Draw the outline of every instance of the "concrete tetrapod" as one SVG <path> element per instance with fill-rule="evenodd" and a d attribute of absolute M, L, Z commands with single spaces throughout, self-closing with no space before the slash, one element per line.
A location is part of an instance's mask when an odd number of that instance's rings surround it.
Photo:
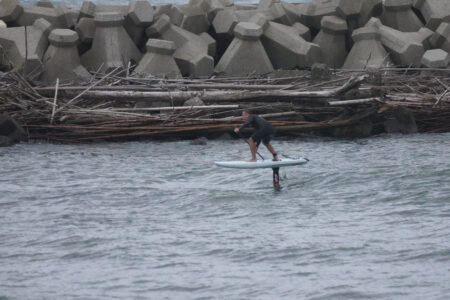
<path fill-rule="evenodd" d="M 2 57 L 2 64 L 11 67 L 16 70 L 20 69 L 24 69 L 24 74 L 29 75 L 38 74 L 42 65 L 41 60 L 48 46 L 48 36 L 52 28 L 51 24 L 47 21 L 43 19 L 39 19 L 34 22 L 33 26 L 23 27 L 15 27 L 5 28 L 0 30 L 0 44 L 3 48 L 5 57 Z M 26 41 L 24 38 L 25 34 L 27 37 Z"/>
<path fill-rule="evenodd" d="M 280 0 L 260 0 L 259 4 L 257 9 L 259 13 L 261 13 L 266 16 L 267 19 L 273 21 L 283 24 L 287 25 L 291 25 L 300 20 L 300 16 L 291 12 L 289 15 L 286 11 L 283 4 Z"/>
<path fill-rule="evenodd" d="M 240 22 L 235 28 L 235 37 L 216 66 L 215 71 L 218 74 L 230 76 L 235 75 L 258 74 L 265 74 L 274 70 L 271 62 L 260 40 L 260 38 L 263 33 L 262 27 L 256 24 L 247 22 Z"/>
<path fill-rule="evenodd" d="M 450 53 L 450 23 L 444 22 L 440 24 L 440 25 L 436 31 L 436 32 L 432 38 L 432 43 L 434 47 L 443 49 L 444 50 Z"/>
<path fill-rule="evenodd" d="M 269 21 L 261 14 L 257 14 L 249 21 L 263 27 L 263 34 L 261 38 L 261 41 L 275 69 L 287 69 L 311 67 L 314 63 L 322 61 L 322 55 L 320 47 L 316 44 L 311 43 L 306 41 L 300 37 L 297 30 L 289 26 Z"/>
<path fill-rule="evenodd" d="M 131 1 L 128 6 L 128 12 L 123 25 L 125 29 L 130 36 L 133 41 L 140 49 L 144 48 L 146 40 L 145 29 L 153 23 L 154 10 L 149 1 L 139 0 L 137 1 Z"/>
<path fill-rule="evenodd" d="M 155 39 L 149 39 L 146 45 L 147 49 L 147 52 L 141 60 L 137 67 L 135 69 L 133 74 L 140 76 L 147 77 L 177 78 L 181 77 L 181 73 L 173 57 L 173 55 L 176 49 L 174 42 Z"/>
<path fill-rule="evenodd" d="M 157 38 L 172 41 L 174 42 L 177 49 L 174 54 L 174 57 L 181 72 L 185 76 L 189 76 L 200 77 L 213 75 L 214 67 L 214 61 L 213 57 L 215 54 L 216 43 L 214 39 L 205 33 L 197 35 L 172 24 L 168 15 L 161 15 L 159 19 L 151 26 L 146 31 L 147 36 L 151 38 Z"/>
<path fill-rule="evenodd" d="M 384 25 L 404 32 L 414 32 L 419 30 L 423 25 L 421 21 L 413 11 L 412 8 L 412 0 L 384 0 L 384 7 L 382 15 L 381 14 L 380 19 Z"/>
<path fill-rule="evenodd" d="M 86 17 L 84 17 L 80 19 L 75 27 L 75 29 L 79 36 L 79 40 L 80 42 L 78 46 L 78 50 L 81 56 L 83 54 L 88 50 L 89 50 L 92 44 L 95 34 L 96 28 L 94 19 Z"/>
<path fill-rule="evenodd" d="M 450 62 L 450 57 L 449 53 L 441 49 L 432 49 L 434 50 L 430 50 L 426 51 L 421 61 L 422 65 L 428 68 L 447 68 Z"/>
<path fill-rule="evenodd" d="M 337 12 L 336 10 L 340 0 L 312 0 L 312 2 L 308 3 L 301 16 L 301 22 L 307 26 L 314 29 L 319 30 L 321 29 L 321 20 L 326 16 L 336 16 Z"/>
<path fill-rule="evenodd" d="M 50 45 L 47 50 L 44 56 L 43 72 L 40 80 L 45 83 L 51 85 L 55 83 L 58 77 L 60 81 L 75 82 L 86 82 L 91 79 L 91 75 L 81 64 L 79 55 L 77 50 L 78 34 L 74 31 L 67 29 L 55 29 L 50 33 L 49 38 Z"/>
<path fill-rule="evenodd" d="M 19 0 L 2 0 L 0 3 L 0 19 L 7 23 L 8 24 L 12 23 L 14 25 L 18 25 L 13 23 L 15 23 L 15 22 L 23 12 L 23 8 L 20 4 Z"/>
<path fill-rule="evenodd" d="M 329 67 L 336 68 L 340 68 L 344 63 L 347 55 L 346 46 L 346 42 L 347 22 L 341 18 L 334 16 L 327 16 L 322 19 L 321 24 L 322 29 L 321 30 L 314 39 L 313 43 L 320 45 L 325 62 Z"/>
<path fill-rule="evenodd" d="M 207 32 L 210 25 L 210 21 L 206 12 L 201 6 L 197 5 L 188 4 L 186 5 L 178 5 L 172 6 L 170 13 L 170 17 L 172 24 L 191 32 L 197 34 L 199 34 L 203 32 Z"/>
<path fill-rule="evenodd" d="M 381 21 L 376 18 L 371 18 L 366 26 L 373 26 L 378 29 L 381 35 L 381 41 L 390 54 L 391 58 L 396 65 L 407 66 L 420 67 L 422 57 L 425 51 L 424 47 L 422 43 L 421 34 L 416 34 L 415 39 L 413 33 L 405 33 L 387 26 L 382 25 Z"/>
<path fill-rule="evenodd" d="M 97 13 L 95 17 L 96 30 L 91 49 L 81 56 L 81 63 L 89 70 L 104 72 L 117 67 L 123 68 L 127 68 L 130 61 L 136 63 L 140 61 L 142 55 L 125 30 L 122 25 L 125 17 L 118 13 Z"/>
<path fill-rule="evenodd" d="M 450 22 L 450 6 L 448 0 L 414 0 L 414 7 L 420 11 L 426 22 L 426 26 L 432 30 L 436 30 L 442 22 Z"/>
<path fill-rule="evenodd" d="M 373 27 L 368 26 L 355 30 L 352 35 L 354 42 L 354 44 L 342 68 L 345 69 L 359 69 L 376 68 L 376 69 L 388 66 L 393 65 L 388 53 L 387 53 L 380 40 L 381 36 L 377 29 Z"/>
<path fill-rule="evenodd" d="M 55 8 L 35 6 L 36 5 L 21 5 L 21 12 L 14 21 L 15 25 L 22 26 L 31 26 L 36 20 L 41 18 L 46 20 L 55 28 L 71 28 L 75 25 L 73 20 L 71 14 L 70 10 L 64 5 L 60 5 Z"/>

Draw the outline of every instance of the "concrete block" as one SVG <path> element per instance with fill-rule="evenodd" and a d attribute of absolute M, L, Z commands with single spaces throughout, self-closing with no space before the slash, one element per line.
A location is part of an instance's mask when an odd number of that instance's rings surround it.
<path fill-rule="evenodd" d="M 35 6 L 44 7 L 51 8 L 55 8 L 55 7 L 52 2 L 48 1 L 38 1 L 34 4 Z"/>
<path fill-rule="evenodd" d="M 429 28 L 423 27 L 416 32 L 406 32 L 405 35 L 411 40 L 413 40 L 422 44 L 425 50 L 432 48 L 432 39 L 435 33 L 431 30 Z"/>
<path fill-rule="evenodd" d="M 43 72 L 40 80 L 49 85 L 54 85 L 58 77 L 60 81 L 67 82 L 86 82 L 91 79 L 91 75 L 81 64 L 79 55 L 77 50 L 78 34 L 74 31 L 67 29 L 55 29 L 50 33 L 49 38 L 50 45 L 47 50 L 44 56 Z"/>
<path fill-rule="evenodd" d="M 367 26 L 354 31 L 352 35 L 354 42 L 354 44 L 342 68 L 345 69 L 362 69 L 373 68 L 377 69 L 383 67 L 394 65 L 393 64 L 381 42 L 381 36 L 377 29 L 371 26 Z"/>
<path fill-rule="evenodd" d="M 124 17 L 126 17 L 128 13 L 128 5 L 97 5 L 95 13 L 97 13 L 96 14 L 105 12 L 106 13 L 115 13 L 119 14 Z"/>
<path fill-rule="evenodd" d="M 283 69 L 287 70 L 295 68 L 302 68 L 311 67 L 313 63 L 322 61 L 322 56 L 321 51 L 318 45 L 306 41 L 298 35 L 298 32 L 293 28 L 289 26 L 267 20 L 262 14 L 257 14 L 249 21 L 255 23 L 263 28 L 263 34 L 261 38 L 261 41 L 275 69 Z"/>
<path fill-rule="evenodd" d="M 134 24 L 135 25 L 139 27 L 147 27 L 151 25 L 153 21 L 153 15 L 154 11 L 152 6 L 151 6 L 150 2 L 146 1 L 131 1 L 128 6 L 128 17 Z"/>
<path fill-rule="evenodd" d="M 20 26 L 31 26 L 36 20 L 41 18 L 46 20 L 51 23 L 54 28 L 70 28 L 74 27 L 74 23 L 69 9 L 65 6 L 61 5 L 55 8 L 42 7 L 31 5 L 23 5 L 22 7 L 23 11 L 22 12 L 15 21 L 16 24 Z"/>
<path fill-rule="evenodd" d="M 235 28 L 235 37 L 216 66 L 215 72 L 222 75 L 234 75 L 257 74 L 265 74 L 274 70 L 271 62 L 260 40 L 260 38 L 263 33 L 262 27 L 256 24 L 247 22 L 240 22 Z"/>
<path fill-rule="evenodd" d="M 301 16 L 301 22 L 307 26 L 316 30 L 321 30 L 321 21 L 323 17 L 328 16 L 336 16 L 337 12 L 336 10 L 340 0 L 313 0 L 312 2 L 308 3 L 309 4 L 305 7 Z"/>
<path fill-rule="evenodd" d="M 52 27 L 50 23 L 43 19 L 38 19 L 31 27 L 30 25 L 25 32 L 25 27 L 13 27 L 0 30 L 0 46 L 3 47 L 7 62 L 9 63 L 11 68 L 18 70 L 23 70 L 26 75 L 37 75 L 40 71 L 42 58 L 48 46 L 48 36 Z M 26 43 L 24 37 L 27 36 Z"/>
<path fill-rule="evenodd" d="M 159 5 L 154 7 L 154 20 L 160 19 L 159 18 L 162 14 L 170 15 L 171 7 L 172 9 L 172 4 L 162 4 L 164 5 Z"/>
<path fill-rule="evenodd" d="M 434 47 L 443 49 L 444 50 L 448 52 L 450 52 L 450 23 L 444 22 L 440 24 L 440 25 L 436 31 L 436 32 L 432 38 L 432 43 Z"/>
<path fill-rule="evenodd" d="M 347 55 L 346 44 L 347 22 L 343 19 L 339 17 L 333 16 L 327 16 L 322 18 L 321 25 L 321 30 L 314 39 L 312 43 L 318 44 L 322 50 L 322 54 L 324 58 L 324 62 L 330 67 L 335 68 L 340 68 L 344 63 Z"/>
<path fill-rule="evenodd" d="M 381 35 L 381 41 L 390 54 L 391 58 L 396 65 L 407 66 L 420 67 L 421 63 L 421 59 L 425 51 L 423 45 L 419 39 L 414 39 L 412 35 L 383 25 L 379 19 L 375 18 L 371 18 L 367 24 L 367 26 L 373 26 L 378 29 Z"/>
<path fill-rule="evenodd" d="M 155 39 L 149 39 L 146 45 L 147 47 L 147 52 L 141 60 L 137 67 L 135 69 L 133 74 L 138 76 L 149 77 L 178 78 L 182 76 L 180 71 L 173 57 L 173 55 L 176 49 L 174 42 Z"/>
<path fill-rule="evenodd" d="M 79 36 L 79 39 L 81 43 L 92 44 L 93 39 L 95 34 L 95 30 L 96 28 L 94 19 L 85 17 L 84 17 L 79 20 L 79 21 L 75 27 L 75 29 Z"/>
<path fill-rule="evenodd" d="M 203 9 L 201 6 L 185 5 L 175 5 L 177 6 L 172 6 L 172 8 L 169 16 L 173 24 L 191 32 L 197 34 L 208 31 L 210 24 L 207 13 Z"/>
<path fill-rule="evenodd" d="M 7 24 L 2 20 L 0 20 L 0 29 L 5 28 L 7 28 Z"/>
<path fill-rule="evenodd" d="M 174 54 L 174 57 L 180 70 L 183 75 L 198 77 L 209 76 L 213 73 L 214 67 L 215 44 L 210 37 L 207 42 L 206 34 L 198 35 L 183 29 L 175 25 L 171 24 L 169 16 L 163 14 L 153 25 L 146 29 L 146 33 L 148 37 L 162 39 L 172 41 L 175 43 L 177 49 Z"/>
<path fill-rule="evenodd" d="M 234 33 L 234 28 L 238 23 L 239 21 L 237 16 L 234 10 L 230 9 L 225 9 L 218 12 L 217 13 L 212 23 L 212 27 L 213 27 L 215 32 L 219 38 L 233 37 Z"/>
<path fill-rule="evenodd" d="M 7 23 L 14 22 L 16 21 L 23 12 L 23 8 L 20 4 L 19 0 L 2 0 L 0 3 L 0 19 Z"/>
<path fill-rule="evenodd" d="M 73 19 L 71 10 L 66 6 L 64 5 L 58 5 L 55 9 L 56 13 L 60 23 L 63 27 L 72 29 L 76 26 L 75 25 L 74 19 Z"/>
<path fill-rule="evenodd" d="M 258 10 L 236 10 L 235 13 L 240 23 L 241 22 L 248 22 L 250 19 L 251 18 L 259 12 Z"/>
<path fill-rule="evenodd" d="M 309 28 L 301 23 L 297 22 L 292 25 L 292 29 L 294 29 L 300 37 L 307 41 L 311 41 L 311 33 Z"/>
<path fill-rule="evenodd" d="M 362 27 L 368 22 L 370 18 L 375 17 L 379 17 L 382 13 L 383 9 L 382 0 L 365 0 L 361 2 L 361 12 L 358 21 L 358 27 Z"/>
<path fill-rule="evenodd" d="M 281 4 L 287 16 L 288 20 L 290 20 L 290 21 L 292 25 L 296 23 L 300 22 L 302 13 L 301 7 L 293 3 L 281 2 Z"/>
<path fill-rule="evenodd" d="M 450 57 L 449 53 L 441 49 L 432 49 L 434 50 L 429 50 L 425 52 L 422 58 L 421 62 L 424 67 L 431 68 L 447 68 L 450 62 Z"/>
<path fill-rule="evenodd" d="M 89 70 L 105 72 L 116 67 L 127 68 L 130 61 L 133 63 L 137 63 L 141 60 L 142 55 L 125 30 L 122 25 L 125 17 L 118 13 L 115 12 L 111 13 L 97 13 L 95 19 L 96 29 L 91 49 L 81 56 L 81 63 Z"/>
<path fill-rule="evenodd" d="M 124 21 L 123 26 L 133 41 L 138 47 L 141 51 L 145 51 L 145 46 L 146 40 L 145 29 L 153 23 L 153 15 L 154 11 L 153 8 L 148 1 L 131 1 L 128 6 L 128 12 L 126 16 Z"/>
<path fill-rule="evenodd" d="M 229 8 L 234 7 L 233 2 L 230 0 L 231 1 L 221 0 L 205 0 L 198 4 L 198 3 L 195 5 L 199 5 L 203 8 L 207 15 L 209 23 L 210 22 L 211 23 L 214 19 L 217 13 L 222 10 Z M 188 4 L 193 4 L 191 0 Z"/>
<path fill-rule="evenodd" d="M 95 17 L 96 9 L 96 4 L 95 4 L 91 1 L 83 1 L 80 11 L 79 15 L 79 19 L 86 17 L 87 18 L 93 18 Z"/>
<path fill-rule="evenodd" d="M 413 12 L 412 7 L 412 0 L 384 0 L 383 12 L 380 19 L 384 25 L 405 32 L 414 32 L 419 30 L 423 25 L 417 15 Z"/>
<path fill-rule="evenodd" d="M 299 21 L 300 17 L 297 13 L 297 8 L 293 5 L 287 4 L 283 5 L 280 0 L 260 0 L 257 8 L 258 12 L 264 14 L 270 21 L 274 21 L 282 24 L 291 25 L 294 23 Z M 289 13 L 286 12 L 285 7 L 289 8 Z"/>
<path fill-rule="evenodd" d="M 95 22 L 93 18 L 82 17 L 78 22 L 75 27 L 75 31 L 78 33 L 79 39 L 78 50 L 80 55 L 82 55 L 86 52 L 91 48 L 95 33 L 96 29 Z"/>
<path fill-rule="evenodd" d="M 257 5 L 253 4 L 243 3 L 236 3 L 233 7 L 237 10 L 255 10 L 257 9 Z"/>
<path fill-rule="evenodd" d="M 437 29 L 442 22 L 450 22 L 450 6 L 448 0 L 414 0 L 414 7 L 420 11 L 426 22 L 426 27 L 427 27 L 434 31 Z"/>

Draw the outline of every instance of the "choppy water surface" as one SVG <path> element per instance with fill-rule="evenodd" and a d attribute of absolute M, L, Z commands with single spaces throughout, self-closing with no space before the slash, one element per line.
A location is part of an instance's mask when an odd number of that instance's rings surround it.
<path fill-rule="evenodd" d="M 211 163 L 215 160 L 248 159 L 248 148 L 243 141 L 211 141 L 205 146 L 192 146 L 188 141 L 168 142 L 111 143 L 90 145 L 23 144 L 0 150 L 0 299 L 7 299 L 257 299 L 448 299 L 450 295 L 450 155 L 450 134 L 389 136 L 353 141 L 314 139 L 281 140 L 273 143 L 280 152 L 307 156 L 311 161 L 307 165 L 281 170 L 283 190 L 276 192 L 271 187 L 271 170 L 233 170 L 216 167 Z M 268 156 L 263 148 L 261 154 Z"/>

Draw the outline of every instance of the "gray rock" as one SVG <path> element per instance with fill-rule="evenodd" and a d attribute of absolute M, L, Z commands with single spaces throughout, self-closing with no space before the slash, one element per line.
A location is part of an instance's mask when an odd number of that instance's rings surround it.
<path fill-rule="evenodd" d="M 205 104 L 200 98 L 196 96 L 196 97 L 190 99 L 184 102 L 184 106 L 204 106 Z"/>
<path fill-rule="evenodd" d="M 6 136 L 1 136 L 0 134 L 0 147 L 8 147 L 14 145 L 15 143 L 12 139 Z"/>
<path fill-rule="evenodd" d="M 326 81 L 330 79 L 331 77 L 331 72 L 327 64 L 319 63 L 314 63 L 311 69 L 311 80 L 316 81 Z"/>
<path fill-rule="evenodd" d="M 190 144 L 191 145 L 207 145 L 208 139 L 205 137 L 201 137 L 191 141 Z"/>
<path fill-rule="evenodd" d="M 373 127 L 374 127 L 372 122 L 368 119 L 364 119 L 357 123 L 347 126 L 336 128 L 331 130 L 332 134 L 334 137 L 345 138 L 364 138 L 369 137 L 372 133 Z"/>
<path fill-rule="evenodd" d="M 417 126 L 413 113 L 409 109 L 402 107 L 397 107 L 392 110 L 385 113 L 387 119 L 384 123 L 384 128 L 387 133 L 396 133 L 411 134 L 419 132 Z"/>
<path fill-rule="evenodd" d="M 26 137 L 26 135 L 24 129 L 13 119 L 9 116 L 5 114 L 0 114 L 0 136 L 2 136 L 6 137 L 12 141 L 13 142 L 24 141 Z M 4 142 L 8 142 L 5 138 Z"/>

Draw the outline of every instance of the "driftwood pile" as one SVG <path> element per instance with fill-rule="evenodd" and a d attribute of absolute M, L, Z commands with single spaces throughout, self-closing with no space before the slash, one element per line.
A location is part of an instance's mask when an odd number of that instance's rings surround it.
<path fill-rule="evenodd" d="M 282 76 L 214 78 L 202 79 L 177 79 L 171 80 L 132 78 L 125 71 L 116 69 L 106 74 L 96 74 L 95 79 L 86 86 L 75 86 L 58 82 L 52 87 L 33 86 L 17 72 L 4 73 L 0 77 L 0 111 L 9 114 L 25 128 L 30 139 L 64 142 L 107 141 L 168 138 L 220 137 L 242 123 L 240 116 L 243 109 L 251 108 L 269 120 L 276 126 L 279 135 L 298 135 L 306 132 L 311 133 L 336 135 L 346 128 L 352 128 L 347 135 L 361 136 L 386 132 L 386 121 L 396 117 L 395 111 L 400 107 L 413 115 L 419 132 L 450 132 L 450 70 L 387 69 L 364 71 L 336 71 L 328 80 L 319 82 L 311 80 L 311 72 L 299 71 Z M 370 122 L 370 131 L 358 131 L 358 125 Z M 201 104 L 185 105 L 185 101 L 195 98 Z"/>

